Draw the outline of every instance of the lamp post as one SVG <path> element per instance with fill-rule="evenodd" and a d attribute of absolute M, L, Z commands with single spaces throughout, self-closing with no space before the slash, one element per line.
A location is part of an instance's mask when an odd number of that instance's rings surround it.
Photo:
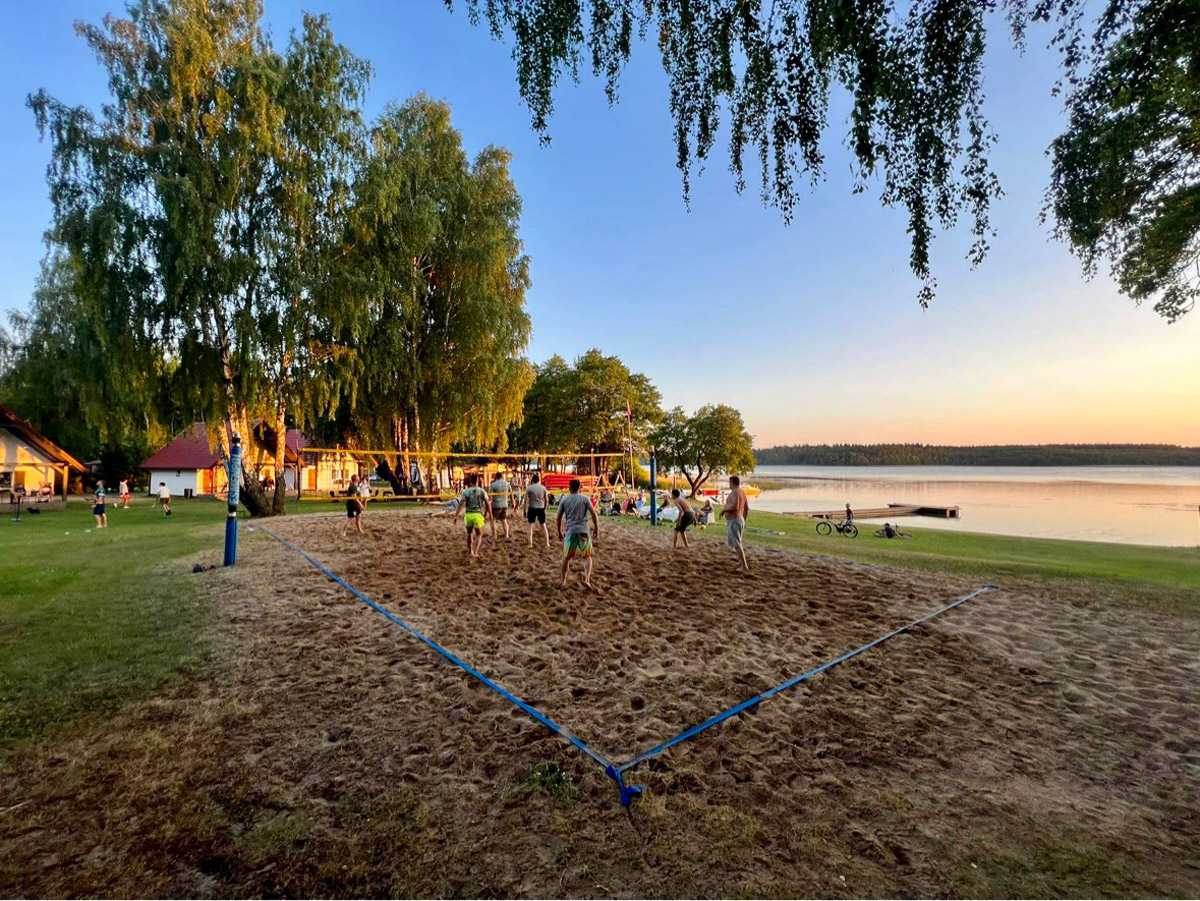
<path fill-rule="evenodd" d="M 227 480 L 228 488 L 227 498 L 228 506 L 225 535 L 224 558 L 224 566 L 231 566 L 236 563 L 238 526 L 237 518 L 240 492 L 241 462 L 242 453 L 240 436 L 234 434 L 232 438 Z"/>

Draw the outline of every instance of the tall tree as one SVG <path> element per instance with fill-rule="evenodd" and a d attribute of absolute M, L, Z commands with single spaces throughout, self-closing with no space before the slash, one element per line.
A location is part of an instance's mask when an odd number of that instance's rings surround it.
<path fill-rule="evenodd" d="M 607 355 L 592 348 L 569 365 L 557 354 L 541 366 L 524 400 L 524 419 L 513 441 L 521 450 L 588 454 L 592 449 L 604 453 L 624 453 L 628 448 L 628 430 L 631 425 L 635 451 L 644 448 L 647 432 L 661 420 L 661 395 L 646 375 L 631 372 L 619 357 Z"/>
<path fill-rule="evenodd" d="M 1125 28 L 1119 21 L 1112 24 L 1115 40 L 1069 99 L 1070 128 L 1052 144 L 1053 176 L 1046 209 L 1053 214 L 1057 235 L 1067 241 L 1091 275 L 1106 258 L 1122 291 L 1138 302 L 1155 297 L 1154 310 L 1172 322 L 1193 308 L 1200 293 L 1200 5 L 1193 2 L 1159 2 L 1134 9 Z"/>
<path fill-rule="evenodd" d="M 19 347 L 6 371 L 0 375 L 0 402 L 18 412 L 49 438 L 86 459 L 111 456 L 135 465 L 155 442 L 165 440 L 179 423 L 171 407 L 163 404 L 163 388 L 173 380 L 173 367 L 157 346 L 105 320 L 106 306 L 81 283 L 79 268 L 62 252 L 52 254 L 44 261 L 28 313 L 12 315 L 14 347 Z"/>
<path fill-rule="evenodd" d="M 353 390 L 346 402 L 352 432 L 365 444 L 397 448 L 402 457 L 411 452 L 445 452 L 455 443 L 503 450 L 509 425 L 520 418 L 522 399 L 534 376 L 523 356 L 531 328 L 524 305 L 529 263 L 518 235 L 521 200 L 509 173 L 509 152 L 489 146 L 469 161 L 446 104 L 419 95 L 403 104 L 389 106 L 370 132 L 370 154 L 357 185 L 350 229 L 351 255 L 349 288 L 363 298 Z"/>
<path fill-rule="evenodd" d="M 721 472 L 739 473 L 753 470 L 755 463 L 751 437 L 745 428 L 740 412 L 728 405 L 706 405 L 689 418 L 679 406 L 667 413 L 662 426 L 651 435 L 660 463 L 683 474 L 690 486 L 690 493 L 693 497 L 710 477 Z"/>
<path fill-rule="evenodd" d="M 984 258 L 992 232 L 988 209 L 1002 191 L 987 158 L 995 138 L 984 114 L 984 56 L 989 29 L 999 28 L 1021 46 L 1032 24 L 1055 21 L 1051 43 L 1061 48 L 1073 121 L 1057 148 L 1052 208 L 1060 230 L 1090 263 L 1102 254 L 1115 260 L 1120 288 L 1135 298 L 1159 295 L 1158 312 L 1173 319 L 1195 299 L 1196 279 L 1181 280 L 1194 251 L 1198 232 L 1190 200 L 1176 189 L 1194 183 L 1200 148 L 1194 138 L 1196 53 L 1200 6 L 1193 0 L 1108 0 L 1090 7 L 1082 0 L 580 0 L 459 0 L 473 22 L 486 21 L 496 38 L 511 37 L 519 91 L 532 111 L 534 128 L 547 140 L 555 87 L 564 74 L 574 78 L 587 61 L 614 103 L 621 74 L 638 41 L 653 35 L 668 79 L 677 158 L 686 198 L 693 169 L 708 159 L 725 118 L 730 166 L 742 191 L 748 154 L 758 163 L 761 197 L 790 220 L 801 188 L 823 179 L 831 95 L 844 90 L 851 104 L 843 141 L 852 155 L 856 194 L 879 182 L 881 204 L 905 210 L 911 245 L 910 267 L 922 283 L 918 298 L 925 305 L 935 292 L 929 251 L 935 233 L 967 218 L 974 241 L 967 255 L 974 266 Z M 1145 179 L 1135 177 L 1146 160 L 1158 170 Z M 1163 171 L 1167 154 L 1176 155 L 1173 174 Z"/>
<path fill-rule="evenodd" d="M 98 113 L 61 103 L 43 91 L 29 99 L 42 132 L 53 144 L 48 174 L 55 213 L 51 239 L 67 249 L 80 268 L 80 281 L 101 307 L 108 334 L 161 342 L 176 361 L 201 417 L 224 427 L 211 430 L 223 445 L 227 432 L 249 435 L 255 418 L 276 427 L 275 469 L 284 471 L 282 425 L 296 393 L 296 374 L 308 366 L 316 304 L 334 299 L 325 278 L 323 247 L 341 233 L 331 225 L 347 195 L 345 155 L 352 154 L 360 118 L 357 106 L 368 74 L 366 65 L 332 40 L 324 20 L 308 16 L 284 55 L 274 51 L 261 27 L 262 0 L 141 0 L 129 6 L 129 19 L 107 18 L 102 26 L 76 26 L 108 72 L 112 100 Z M 247 460 L 242 497 L 252 513 L 282 512 L 282 477 L 274 499 L 265 498 Z"/>

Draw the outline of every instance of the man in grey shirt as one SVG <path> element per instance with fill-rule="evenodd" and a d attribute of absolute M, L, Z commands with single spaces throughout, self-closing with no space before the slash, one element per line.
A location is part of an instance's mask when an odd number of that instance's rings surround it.
<path fill-rule="evenodd" d="M 585 564 L 584 584 L 588 590 L 592 590 L 591 579 L 594 550 L 592 536 L 598 533 L 598 520 L 590 499 L 580 493 L 580 479 L 570 479 L 569 494 L 560 500 L 556 523 L 558 538 L 563 541 L 563 557 L 560 587 L 566 587 L 570 560 L 574 557 L 581 557 Z M 567 530 L 564 538 L 563 525 L 565 519 Z M 591 521 L 591 534 L 588 525 L 589 516 Z"/>
<path fill-rule="evenodd" d="M 529 528 L 529 546 L 533 548 L 534 526 L 539 523 L 543 532 L 546 548 L 550 547 L 546 517 L 547 493 L 545 486 L 540 483 L 540 474 L 534 474 L 531 478 L 530 483 L 525 492 L 526 517 Z"/>
<path fill-rule="evenodd" d="M 505 479 L 503 471 L 498 471 L 488 489 L 491 501 L 491 535 L 494 540 L 497 536 L 497 521 L 503 522 L 504 535 L 507 540 L 510 536 L 509 525 L 507 519 L 507 515 L 512 493 L 512 485 Z"/>

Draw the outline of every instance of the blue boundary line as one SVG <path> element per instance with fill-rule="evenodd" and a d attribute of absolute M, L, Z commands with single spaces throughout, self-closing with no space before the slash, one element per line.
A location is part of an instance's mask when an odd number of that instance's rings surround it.
<path fill-rule="evenodd" d="M 298 546 L 282 538 L 266 528 L 261 526 L 256 528 L 300 555 L 321 572 L 347 590 L 356 597 L 416 638 L 471 675 L 586 754 L 607 770 L 614 765 L 606 758 L 536 708 L 520 699 L 498 684 L 492 681 L 449 651 L 381 606 L 338 576 Z"/>
<path fill-rule="evenodd" d="M 616 764 L 556 723 L 536 708 L 523 701 L 387 610 L 334 573 L 298 546 L 262 526 L 248 528 L 262 532 L 301 556 L 322 573 L 369 606 L 547 727 L 598 763 L 616 783 L 622 805 L 628 808 L 635 796 L 644 792 L 644 786 L 626 784 L 623 777 L 627 771 L 741 712 L 818 675 L 848 660 L 995 588 L 989 584 L 926 615 L 804 673 L 798 675 L 694 726 L 620 764 Z"/>

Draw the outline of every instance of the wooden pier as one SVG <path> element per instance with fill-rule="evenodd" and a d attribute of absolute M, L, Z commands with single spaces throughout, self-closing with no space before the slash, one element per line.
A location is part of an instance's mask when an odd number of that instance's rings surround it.
<path fill-rule="evenodd" d="M 890 504 L 886 507 L 864 509 L 852 508 L 854 519 L 884 519 L 892 517 L 915 516 L 923 516 L 948 519 L 960 519 L 960 510 L 958 506 L 945 507 L 902 504 Z M 845 519 L 845 508 L 836 510 L 805 512 L 788 512 L 783 515 L 814 519 Z"/>

